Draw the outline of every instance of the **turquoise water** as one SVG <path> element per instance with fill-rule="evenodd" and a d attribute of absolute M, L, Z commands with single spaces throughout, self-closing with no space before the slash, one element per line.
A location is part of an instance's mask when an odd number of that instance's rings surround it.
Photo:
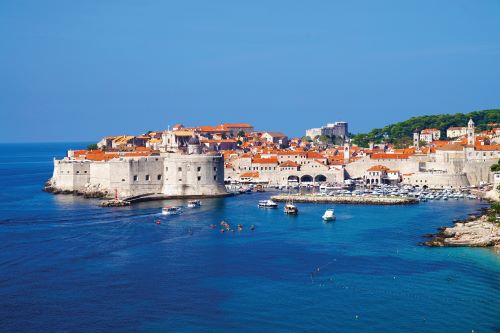
<path fill-rule="evenodd" d="M 76 144 L 45 144 L 41 145 L 1 145 L 0 168 L 0 278 L 0 332 L 45 332 L 49 331 L 80 332 L 364 332 L 469 332 L 500 332 L 500 254 L 491 249 L 445 248 L 427 248 L 418 245 L 422 235 L 476 211 L 481 205 L 475 201 L 431 202 L 408 206 L 335 206 L 338 220 L 325 225 L 320 218 L 327 205 L 299 204 L 300 216 L 285 216 L 282 211 L 257 209 L 257 201 L 268 197 L 269 193 L 205 200 L 201 209 L 186 210 L 182 215 L 164 218 L 160 226 L 154 223 L 164 202 L 150 202 L 124 208 L 97 208 L 96 201 L 70 196 L 54 196 L 40 191 L 44 181 L 50 177 L 52 156 L 62 156 L 67 146 L 78 148 Z M 223 219 L 231 223 L 244 225 L 244 232 L 222 233 L 208 226 Z M 251 223 L 257 226 L 253 232 L 248 229 Z M 186 204 L 180 200 L 172 204 Z"/>

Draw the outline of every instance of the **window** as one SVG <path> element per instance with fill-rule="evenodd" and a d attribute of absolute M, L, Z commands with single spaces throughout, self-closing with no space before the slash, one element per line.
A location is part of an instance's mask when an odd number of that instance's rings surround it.
<path fill-rule="evenodd" d="M 168 167 L 165 168 L 168 173 Z"/>
<path fill-rule="evenodd" d="M 182 167 L 178 167 L 178 171 L 181 172 L 182 171 Z"/>
<path fill-rule="evenodd" d="M 138 176 L 136 175 L 134 175 L 133 178 L 134 181 L 137 181 L 138 180 Z"/>
<path fill-rule="evenodd" d="M 160 174 L 158 175 L 157 176 L 157 180 L 161 180 L 162 179 L 162 175 Z"/>
<path fill-rule="evenodd" d="M 182 182 L 182 179 L 180 178 L 177 180 L 180 182 Z"/>
<path fill-rule="evenodd" d="M 125 179 L 122 179 L 122 182 L 125 182 Z"/>
<path fill-rule="evenodd" d="M 213 178 L 215 182 L 216 179 L 217 181 L 217 176 L 215 174 Z"/>
<path fill-rule="evenodd" d="M 213 171 L 217 171 L 217 167 L 212 168 L 215 170 Z"/>
<path fill-rule="evenodd" d="M 81 173 L 79 172 L 81 171 L 76 171 L 77 174 Z"/>
<path fill-rule="evenodd" d="M 197 179 L 199 181 L 201 181 L 201 176 L 198 176 Z"/>
<path fill-rule="evenodd" d="M 150 180 L 150 176 L 148 175 L 146 175 L 145 178 L 146 181 L 149 181 Z"/>
<path fill-rule="evenodd" d="M 200 172 L 201 171 L 201 167 L 197 167 L 197 171 Z"/>
<path fill-rule="evenodd" d="M 84 171 L 85 175 L 87 172 L 88 171 Z"/>

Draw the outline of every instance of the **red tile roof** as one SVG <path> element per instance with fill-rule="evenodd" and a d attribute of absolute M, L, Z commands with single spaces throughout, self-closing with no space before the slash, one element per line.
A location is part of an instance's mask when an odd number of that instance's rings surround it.
<path fill-rule="evenodd" d="M 221 127 L 230 128 L 253 128 L 253 126 L 249 124 L 245 124 L 241 123 L 243 124 L 221 124 Z"/>
<path fill-rule="evenodd" d="M 388 171 L 389 169 L 388 167 L 381 165 L 376 165 L 371 167 L 370 168 L 366 170 L 369 171 Z"/>
<path fill-rule="evenodd" d="M 425 129 L 420 132 L 423 134 L 431 134 L 431 133 L 440 131 L 439 129 L 433 128 L 427 128 L 429 129 Z"/>
<path fill-rule="evenodd" d="M 300 164 L 297 163 L 293 161 L 287 161 L 282 163 L 278 166 L 281 167 L 300 167 Z"/>
<path fill-rule="evenodd" d="M 461 151 L 463 150 L 463 146 L 458 144 L 448 144 L 436 148 L 436 150 L 453 151 Z"/>
<path fill-rule="evenodd" d="M 259 176 L 259 172 L 245 172 L 240 175 L 240 177 L 245 177 L 258 178 Z"/>
<path fill-rule="evenodd" d="M 252 159 L 252 163 L 259 164 L 278 164 L 278 160 L 277 157 L 273 157 L 275 156 L 268 158 L 254 158 Z"/>
<path fill-rule="evenodd" d="M 475 148 L 475 150 L 480 151 L 500 151 L 500 145 L 476 145 Z"/>
<path fill-rule="evenodd" d="M 410 155 L 411 154 L 399 154 L 393 153 L 395 154 L 387 153 L 374 153 L 370 155 L 371 160 L 372 159 L 408 159 Z"/>

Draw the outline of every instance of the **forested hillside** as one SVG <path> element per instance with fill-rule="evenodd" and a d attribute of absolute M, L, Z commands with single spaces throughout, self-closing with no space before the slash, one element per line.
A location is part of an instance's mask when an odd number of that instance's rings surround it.
<path fill-rule="evenodd" d="M 404 146 L 412 143 L 412 137 L 415 129 L 421 130 L 427 128 L 437 128 L 441 130 L 442 139 L 446 137 L 446 129 L 453 126 L 467 126 L 468 119 L 472 118 L 476 125 L 477 130 L 482 130 L 487 129 L 487 124 L 494 123 L 500 123 L 500 109 L 493 109 L 489 110 L 477 111 L 469 113 L 445 114 L 413 117 L 405 121 L 374 129 L 368 133 L 357 134 L 352 136 L 353 143 L 366 148 L 371 140 L 376 143 L 385 142 L 393 143 L 397 146 Z"/>

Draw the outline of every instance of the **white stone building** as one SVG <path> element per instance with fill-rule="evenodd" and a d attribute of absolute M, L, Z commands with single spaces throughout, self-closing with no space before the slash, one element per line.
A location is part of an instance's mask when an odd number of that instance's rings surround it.
<path fill-rule="evenodd" d="M 467 127 L 449 127 L 447 130 L 447 137 L 450 138 L 457 138 L 463 136 L 465 136 L 467 133 Z"/>
<path fill-rule="evenodd" d="M 420 132 L 420 140 L 429 143 L 433 141 L 441 139 L 440 138 L 440 131 L 439 129 L 431 128 L 429 129 L 425 129 Z"/>

